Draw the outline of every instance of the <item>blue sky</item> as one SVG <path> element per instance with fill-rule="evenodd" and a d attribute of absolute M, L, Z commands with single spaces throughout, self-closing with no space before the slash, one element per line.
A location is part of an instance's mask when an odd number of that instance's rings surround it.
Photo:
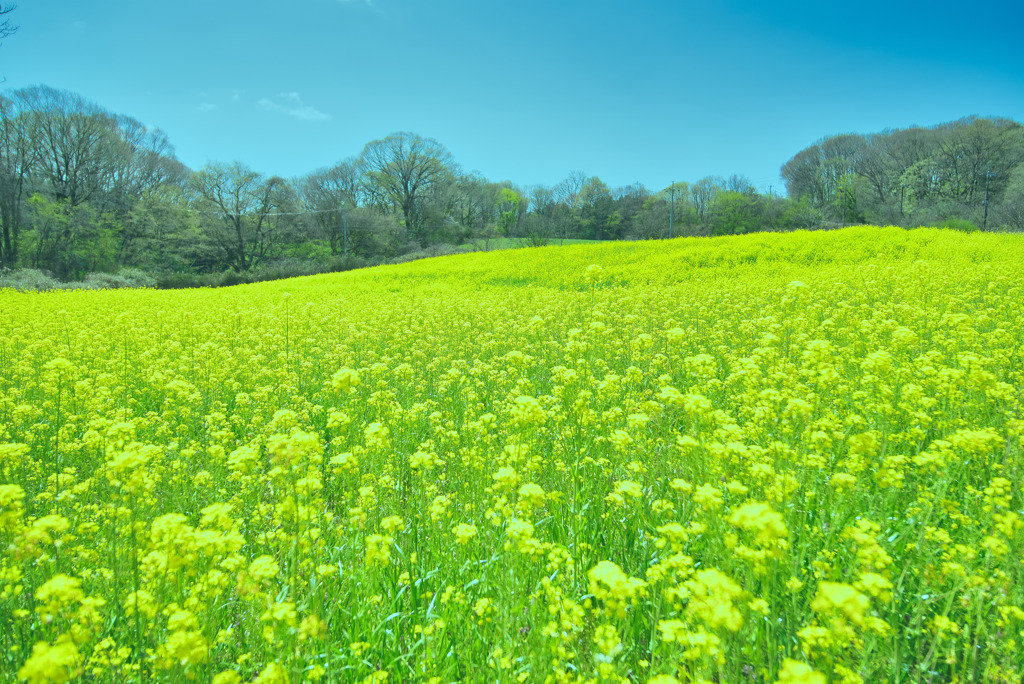
<path fill-rule="evenodd" d="M 638 181 L 653 189 L 710 175 L 745 174 L 764 190 L 780 191 L 779 167 L 799 150 L 826 135 L 935 124 L 974 114 L 1024 119 L 1024 9 L 1019 2 L 786 2 L 723 0 L 698 2 L 479 0 L 182 0 L 172 3 L 149 0 L 21 0 L 11 17 L 21 28 L 0 46 L 0 72 L 10 89 L 41 83 L 77 92 L 100 105 L 166 131 L 183 162 L 196 169 L 207 162 L 240 160 L 265 173 L 295 177 L 359 153 L 366 142 L 403 129 L 438 139 L 466 170 L 524 185 L 556 183 L 574 169 L 598 176 L 613 187 Z"/>

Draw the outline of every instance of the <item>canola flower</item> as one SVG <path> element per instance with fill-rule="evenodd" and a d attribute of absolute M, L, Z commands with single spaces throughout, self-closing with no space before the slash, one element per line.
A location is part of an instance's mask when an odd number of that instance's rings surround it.
<path fill-rule="evenodd" d="M 969 681 L 1020 682 L 1024 669 L 1024 503 L 1022 497 L 1024 240 L 1017 236 L 864 227 L 832 232 L 578 246 L 478 254 L 221 290 L 0 293 L 0 671 L 3 681 L 306 682 L 780 682 Z"/>

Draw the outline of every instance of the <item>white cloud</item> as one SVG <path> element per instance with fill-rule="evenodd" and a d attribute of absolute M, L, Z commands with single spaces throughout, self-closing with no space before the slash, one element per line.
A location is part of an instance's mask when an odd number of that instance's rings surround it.
<path fill-rule="evenodd" d="M 207 102 L 203 102 L 196 108 L 201 112 L 209 112 L 214 111 L 218 108 L 216 104 L 214 104 Z"/>
<path fill-rule="evenodd" d="M 318 121 L 331 120 L 331 116 L 303 103 L 298 93 L 294 92 L 279 93 L 274 100 L 263 98 L 256 103 L 267 110 L 281 112 L 305 121 Z"/>

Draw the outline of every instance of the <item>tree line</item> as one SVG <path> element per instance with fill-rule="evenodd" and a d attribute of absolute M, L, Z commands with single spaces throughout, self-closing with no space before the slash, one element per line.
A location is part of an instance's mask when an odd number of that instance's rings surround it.
<path fill-rule="evenodd" d="M 799 152 L 781 168 L 790 197 L 803 197 L 828 220 L 910 226 L 941 224 L 953 220 L 982 229 L 1024 230 L 1024 131 L 1020 123 L 1007 119 L 970 117 L 929 128 L 915 127 L 867 135 L 847 134 L 826 137 Z"/>
<path fill-rule="evenodd" d="M 130 117 L 112 113 L 74 93 L 37 85 L 0 94 L 0 269 L 38 268 L 64 280 L 131 267 L 181 283 L 198 274 L 298 273 L 347 268 L 473 248 L 490 248 L 510 239 L 537 245 L 568 239 L 616 240 L 735 234 L 766 230 L 818 229 L 859 222 L 907 225 L 934 224 L 956 219 L 986 228 L 1024 229 L 1024 142 L 1019 124 L 1008 120 L 971 118 L 933 128 L 828 137 L 803 150 L 782 167 L 789 197 L 761 193 L 743 176 L 709 177 L 652 191 L 639 183 L 613 189 L 597 177 L 574 171 L 554 186 L 521 186 L 509 181 L 495 182 L 463 170 L 439 141 L 404 131 L 367 143 L 360 154 L 294 179 L 257 172 L 241 162 L 209 164 L 194 171 L 178 160 L 166 135 Z"/>

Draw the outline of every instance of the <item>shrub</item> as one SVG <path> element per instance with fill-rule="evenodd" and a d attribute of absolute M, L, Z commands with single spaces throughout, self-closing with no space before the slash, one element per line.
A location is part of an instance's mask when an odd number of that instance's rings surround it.
<path fill-rule="evenodd" d="M 61 288 L 61 283 L 46 272 L 37 269 L 23 268 L 12 270 L 6 270 L 0 273 L 0 289 L 11 288 L 21 291 L 46 291 Z"/>
<path fill-rule="evenodd" d="M 949 218 L 941 222 L 938 227 L 970 233 L 979 231 L 979 227 L 969 220 L 954 218 Z"/>
<path fill-rule="evenodd" d="M 136 268 L 126 268 L 113 274 L 107 273 L 92 273 L 87 275 L 80 285 L 84 287 L 75 289 L 111 289 L 156 287 L 156 278 Z"/>

